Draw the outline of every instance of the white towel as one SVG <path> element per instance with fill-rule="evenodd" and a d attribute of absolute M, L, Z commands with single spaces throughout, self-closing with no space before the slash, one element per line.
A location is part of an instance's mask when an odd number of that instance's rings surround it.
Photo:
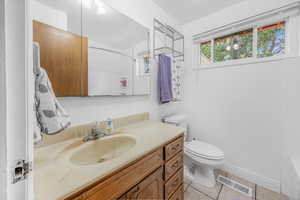
<path fill-rule="evenodd" d="M 37 144 L 41 142 L 42 140 L 42 136 L 41 129 L 37 120 L 37 113 L 35 105 L 34 107 L 33 113 L 34 119 L 33 117 L 34 129 L 34 144 Z"/>
<path fill-rule="evenodd" d="M 42 68 L 40 68 L 40 73 L 36 75 L 35 86 L 35 95 L 36 103 L 37 119 L 40 126 L 42 133 L 50 135 L 55 134 L 60 132 L 66 128 L 71 124 L 69 116 L 60 104 L 57 99 L 52 88 L 52 86 L 46 71 Z"/>

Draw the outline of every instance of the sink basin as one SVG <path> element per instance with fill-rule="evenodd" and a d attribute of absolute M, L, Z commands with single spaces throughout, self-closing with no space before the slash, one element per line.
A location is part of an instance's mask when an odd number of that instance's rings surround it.
<path fill-rule="evenodd" d="M 71 162 L 76 165 L 93 165 L 102 163 L 118 157 L 124 154 L 136 145 L 136 141 L 133 137 L 127 136 L 114 136 L 112 137 L 99 139 L 94 141 L 83 144 L 84 146 L 74 153 L 73 154 L 70 159 Z"/>

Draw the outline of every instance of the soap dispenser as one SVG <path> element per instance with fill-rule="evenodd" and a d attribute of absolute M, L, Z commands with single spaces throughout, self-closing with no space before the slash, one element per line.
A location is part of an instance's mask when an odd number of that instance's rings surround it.
<path fill-rule="evenodd" d="M 111 118 L 109 118 L 107 119 L 105 125 L 106 123 L 106 128 L 105 126 L 106 130 L 107 135 L 108 134 L 112 134 L 113 132 L 114 127 L 113 126 L 113 122 Z"/>

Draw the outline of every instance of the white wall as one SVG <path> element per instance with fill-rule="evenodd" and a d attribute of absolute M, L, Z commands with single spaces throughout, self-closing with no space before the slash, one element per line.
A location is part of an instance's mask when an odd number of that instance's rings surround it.
<path fill-rule="evenodd" d="M 89 68 L 88 73 L 88 82 L 89 96 L 110 95 L 118 95 L 123 94 L 132 95 L 132 74 L 133 60 L 130 58 L 118 54 L 100 50 L 89 48 L 88 51 L 88 64 Z M 127 55 L 131 55 L 131 52 L 128 50 L 124 51 L 116 49 L 97 43 L 93 41 L 89 40 L 88 45 L 90 47 L 98 47 L 110 49 L 122 52 Z M 122 77 L 127 78 L 127 88 L 121 88 L 120 82 Z"/>
<path fill-rule="evenodd" d="M 273 190 L 280 191 L 280 185 L 281 163 L 283 156 L 284 149 L 282 141 L 284 130 L 284 119 L 285 111 L 284 106 L 286 100 L 282 98 L 285 94 L 284 90 L 282 73 L 287 70 L 289 65 L 287 60 L 266 63 L 242 65 L 231 67 L 207 70 L 203 70 L 196 72 L 191 69 L 194 62 L 193 52 L 192 35 L 236 21 L 294 1 L 290 0 L 269 0 L 262 2 L 258 0 L 245 1 L 208 16 L 192 22 L 183 26 L 183 30 L 186 38 L 186 61 L 185 65 L 188 71 L 186 76 L 185 87 L 185 95 L 184 110 L 188 113 L 190 124 L 190 128 L 192 136 L 216 145 L 225 151 L 226 163 L 225 168 L 242 176 L 258 183 Z"/>
<path fill-rule="evenodd" d="M 282 167 L 282 188 L 283 192 L 289 194 L 292 200 L 296 200 L 300 199 L 300 147 L 299 143 L 300 139 L 300 129 L 299 125 L 300 113 L 300 94 L 299 90 L 300 82 L 300 77 L 298 76 L 300 73 L 299 62 L 300 64 L 300 58 L 292 60 L 290 64 L 288 65 L 288 69 L 284 70 L 282 74 L 284 78 L 284 92 L 285 107 L 284 124 L 283 139 L 285 152 L 282 163 L 285 163 Z"/>
<path fill-rule="evenodd" d="M 63 12 L 44 5 L 39 2 L 35 0 L 32 0 L 31 5 L 32 17 L 33 19 L 58 28 L 67 31 L 68 29 L 68 18 L 67 14 Z"/>
<path fill-rule="evenodd" d="M 151 85 L 151 96 L 133 97 L 98 97 L 76 98 L 63 98 L 61 101 L 63 105 L 71 115 L 73 125 L 79 123 L 83 123 L 88 121 L 99 120 L 109 117 L 116 117 L 143 112 L 149 112 L 152 119 L 159 119 L 162 115 L 179 111 L 181 103 L 171 103 L 167 105 L 159 106 L 157 95 L 157 67 L 154 63 L 152 66 Z M 153 18 L 157 18 L 171 25 L 175 26 L 179 23 L 169 16 L 159 7 L 150 0 L 121 0 L 123 1 L 115 0 L 104 0 L 107 4 L 146 27 L 150 29 L 150 33 L 152 34 Z"/>

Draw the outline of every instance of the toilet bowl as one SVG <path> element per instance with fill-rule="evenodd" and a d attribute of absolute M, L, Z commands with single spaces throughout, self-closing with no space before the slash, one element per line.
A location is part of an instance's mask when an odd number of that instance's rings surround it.
<path fill-rule="evenodd" d="M 185 166 L 185 172 L 186 178 L 191 182 L 193 186 L 197 188 L 197 186 L 202 185 L 208 187 L 214 187 L 216 183 L 216 178 L 214 173 L 214 169 L 219 168 L 223 164 L 224 160 L 224 153 L 218 148 L 210 144 L 201 141 L 193 140 L 194 141 L 184 143 L 184 153 L 186 158 L 186 162 L 190 161 L 190 166 Z"/>
<path fill-rule="evenodd" d="M 184 162 L 184 177 L 185 181 L 191 183 L 195 188 L 203 186 L 208 187 L 214 187 L 216 183 L 216 178 L 214 173 L 214 169 L 221 167 L 224 162 L 224 154 L 222 150 L 213 145 L 197 140 L 187 141 L 187 131 L 186 129 L 184 136 L 184 153 L 185 157 Z M 172 124 L 187 129 L 186 116 L 182 114 L 177 114 L 165 118 L 162 120 L 166 123 Z"/>

